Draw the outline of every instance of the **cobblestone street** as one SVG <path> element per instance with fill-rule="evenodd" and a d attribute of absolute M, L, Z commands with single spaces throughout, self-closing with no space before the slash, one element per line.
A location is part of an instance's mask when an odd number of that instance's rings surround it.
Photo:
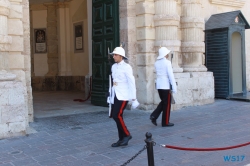
<path fill-rule="evenodd" d="M 186 147 L 206 148 L 231 146 L 248 142 L 250 141 L 249 127 L 250 125 L 250 103 L 230 100 L 215 100 L 215 103 L 202 106 L 188 107 L 177 111 L 171 112 L 171 122 L 175 124 L 175 127 L 166 128 L 160 127 L 161 117 L 158 120 L 158 126 L 154 126 L 149 119 L 150 111 L 128 110 L 124 111 L 124 120 L 133 137 L 130 141 L 128 146 L 124 147 L 112 148 L 111 144 L 117 141 L 118 137 L 115 122 L 108 117 L 107 107 L 97 111 L 65 116 L 40 118 L 36 118 L 30 125 L 36 132 L 26 136 L 0 140 L 0 166 L 38 166 L 42 165 L 55 166 L 59 165 L 68 166 L 116 166 L 121 165 L 129 159 L 146 145 L 144 141 L 146 132 L 151 132 L 154 140 L 157 144 L 154 148 L 154 157 L 156 166 L 209 166 L 236 165 L 243 166 L 250 163 L 250 145 L 231 150 L 208 152 L 182 151 L 160 147 L 159 144 L 163 144 Z M 147 166 L 147 152 L 145 150 L 135 159 L 128 164 L 130 166 Z M 238 161 L 225 161 L 225 156 L 233 156 L 241 159 Z M 94 106 L 90 107 L 94 110 Z"/>

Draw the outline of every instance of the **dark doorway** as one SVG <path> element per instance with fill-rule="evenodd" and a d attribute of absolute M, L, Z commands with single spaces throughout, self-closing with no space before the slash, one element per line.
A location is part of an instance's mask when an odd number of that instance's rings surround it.
<path fill-rule="evenodd" d="M 241 40 L 241 35 L 239 32 L 235 32 L 232 34 L 231 51 L 231 71 L 232 77 L 231 75 L 232 81 L 232 93 L 235 94 L 239 93 L 243 93 L 243 74 L 242 57 L 242 53 L 241 49 L 242 47 Z"/>

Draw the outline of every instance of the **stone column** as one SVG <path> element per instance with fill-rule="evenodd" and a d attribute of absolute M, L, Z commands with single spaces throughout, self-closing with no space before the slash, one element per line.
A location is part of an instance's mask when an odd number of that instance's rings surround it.
<path fill-rule="evenodd" d="M 8 37 L 8 17 L 10 9 L 10 4 L 8 0 L 0 0 L 0 77 L 1 77 L 0 79 L 7 79 L 9 73 L 7 73 L 9 70 L 8 57 L 8 53 L 10 46 L 11 42 L 12 44 L 12 39 L 9 35 Z"/>
<path fill-rule="evenodd" d="M 58 42 L 58 48 L 59 52 L 58 59 L 58 67 L 59 71 L 58 75 L 63 76 L 68 76 L 72 75 L 71 70 L 70 50 L 70 24 L 71 26 L 70 21 L 69 14 L 70 16 L 69 10 L 69 6 L 68 2 L 59 2 L 57 7 L 58 28 L 57 30 L 58 34 L 58 38 L 60 39 Z"/>
<path fill-rule="evenodd" d="M 195 71 L 207 71 L 207 69 L 204 65 L 204 53 L 205 49 L 204 36 L 204 31 L 203 33 L 205 22 L 204 24 L 204 19 L 201 14 L 202 13 L 201 9 L 202 9 L 201 5 L 200 0 L 181 0 L 182 4 L 181 5 L 182 12 L 181 17 L 182 42 L 181 44 L 182 60 L 182 66 L 184 70 L 184 71 L 188 72 Z"/>
<path fill-rule="evenodd" d="M 151 109 L 153 108 L 153 104 L 154 98 L 153 94 L 154 90 L 154 75 L 153 70 L 154 72 L 155 52 L 154 48 L 155 42 L 155 33 L 154 20 L 155 8 L 154 1 L 150 0 L 136 0 L 136 28 L 137 50 L 136 60 L 137 68 L 137 93 L 139 101 L 141 104 L 142 109 L 147 109 L 145 110 Z"/>
<path fill-rule="evenodd" d="M 135 39 L 136 33 L 136 24 L 135 26 L 136 18 L 136 11 L 135 0 L 123 1 L 125 0 L 119 0 L 119 7 L 120 27 L 120 42 L 123 42 L 125 45 L 125 49 L 126 55 L 129 59 L 128 61 L 131 66 L 132 66 L 134 73 L 136 73 L 136 37 Z"/>
<path fill-rule="evenodd" d="M 31 84 L 31 76 L 34 75 L 34 65 L 32 65 L 31 66 L 32 61 L 31 59 L 32 57 L 30 45 L 31 44 L 30 39 L 33 37 L 30 37 L 30 28 L 32 28 L 30 22 L 30 17 L 29 0 L 22 0 L 22 4 L 23 16 L 22 20 L 23 24 L 23 32 L 24 38 L 23 43 L 24 41 L 24 46 L 22 54 L 24 57 L 24 66 L 25 78 L 26 82 L 27 96 L 26 100 L 28 112 L 27 119 L 28 117 L 27 123 L 29 122 L 33 122 L 33 100 Z M 31 67 L 32 66 L 33 66 L 33 68 Z"/>
<path fill-rule="evenodd" d="M 47 7 L 47 46 L 48 52 L 47 50 L 48 62 L 48 70 L 49 70 L 46 76 L 57 76 L 58 74 L 58 43 L 57 24 L 57 3 L 47 3 L 43 4 Z"/>
<path fill-rule="evenodd" d="M 30 10 L 29 14 L 30 18 L 30 33 L 31 31 L 30 36 L 30 45 L 31 59 L 31 75 L 32 77 L 35 76 L 34 67 L 34 46 L 33 42 L 34 44 L 34 40 L 33 25 L 33 16 L 32 12 L 33 13 L 31 9 Z"/>
<path fill-rule="evenodd" d="M 181 42 L 179 33 L 180 17 L 178 14 L 177 5 L 177 1 L 175 0 L 155 0 L 155 11 L 154 22 L 156 31 L 155 48 L 156 51 L 162 46 L 166 47 L 172 51 L 173 55 L 172 63 L 173 71 L 176 72 L 183 72 L 183 69 L 179 67 L 179 59 Z M 169 56 L 169 60 L 171 60 L 171 56 Z"/>

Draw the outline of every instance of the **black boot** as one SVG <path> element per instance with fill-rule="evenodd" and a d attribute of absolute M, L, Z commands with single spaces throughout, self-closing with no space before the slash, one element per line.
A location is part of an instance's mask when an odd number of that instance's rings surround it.
<path fill-rule="evenodd" d="M 154 116 L 150 116 L 150 119 L 152 123 L 156 126 L 157 126 L 156 119 Z"/>
<path fill-rule="evenodd" d="M 174 126 L 174 123 L 168 123 L 168 125 L 162 125 L 162 127 L 170 127 Z"/>
<path fill-rule="evenodd" d="M 111 146 L 114 147 L 119 147 L 123 140 L 118 140 L 117 142 L 112 144 Z"/>
<path fill-rule="evenodd" d="M 132 136 L 130 135 L 128 136 L 123 138 L 122 143 L 120 143 L 120 146 L 127 146 L 130 139 L 132 139 Z"/>

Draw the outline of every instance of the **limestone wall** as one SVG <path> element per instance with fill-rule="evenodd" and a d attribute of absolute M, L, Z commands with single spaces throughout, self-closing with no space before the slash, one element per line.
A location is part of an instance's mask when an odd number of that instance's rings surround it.
<path fill-rule="evenodd" d="M 28 114 L 27 119 L 28 117 L 28 121 L 26 121 L 26 123 L 34 121 L 33 120 L 33 100 L 31 82 L 31 59 L 30 37 L 30 25 L 29 0 L 23 0 L 22 3 L 23 12 L 23 16 L 22 20 L 23 22 L 23 26 L 24 34 L 23 32 L 24 44 L 24 49 L 22 53 L 22 54 L 24 57 L 24 68 L 26 84 L 27 93 L 27 97 L 25 101 L 27 105 Z"/>
<path fill-rule="evenodd" d="M 136 59 L 137 71 L 137 97 L 139 101 L 141 104 L 141 109 L 152 109 L 153 101 L 153 97 L 152 93 L 154 86 L 154 74 L 153 72 L 154 68 L 155 46 L 155 39 L 156 37 L 154 20 L 155 10 L 155 5 L 153 1 L 149 1 L 137 0 L 136 3 L 136 38 L 137 42 L 136 55 L 137 61 Z"/>
<path fill-rule="evenodd" d="M 32 120 L 33 116 L 32 115 L 33 110 L 32 105 L 32 99 L 30 83 L 30 62 L 29 31 L 29 6 L 28 1 L 24 0 L 1 0 L 0 3 L 0 72 L 0 138 L 2 138 L 19 135 L 24 135 L 28 126 L 28 122 Z"/>

